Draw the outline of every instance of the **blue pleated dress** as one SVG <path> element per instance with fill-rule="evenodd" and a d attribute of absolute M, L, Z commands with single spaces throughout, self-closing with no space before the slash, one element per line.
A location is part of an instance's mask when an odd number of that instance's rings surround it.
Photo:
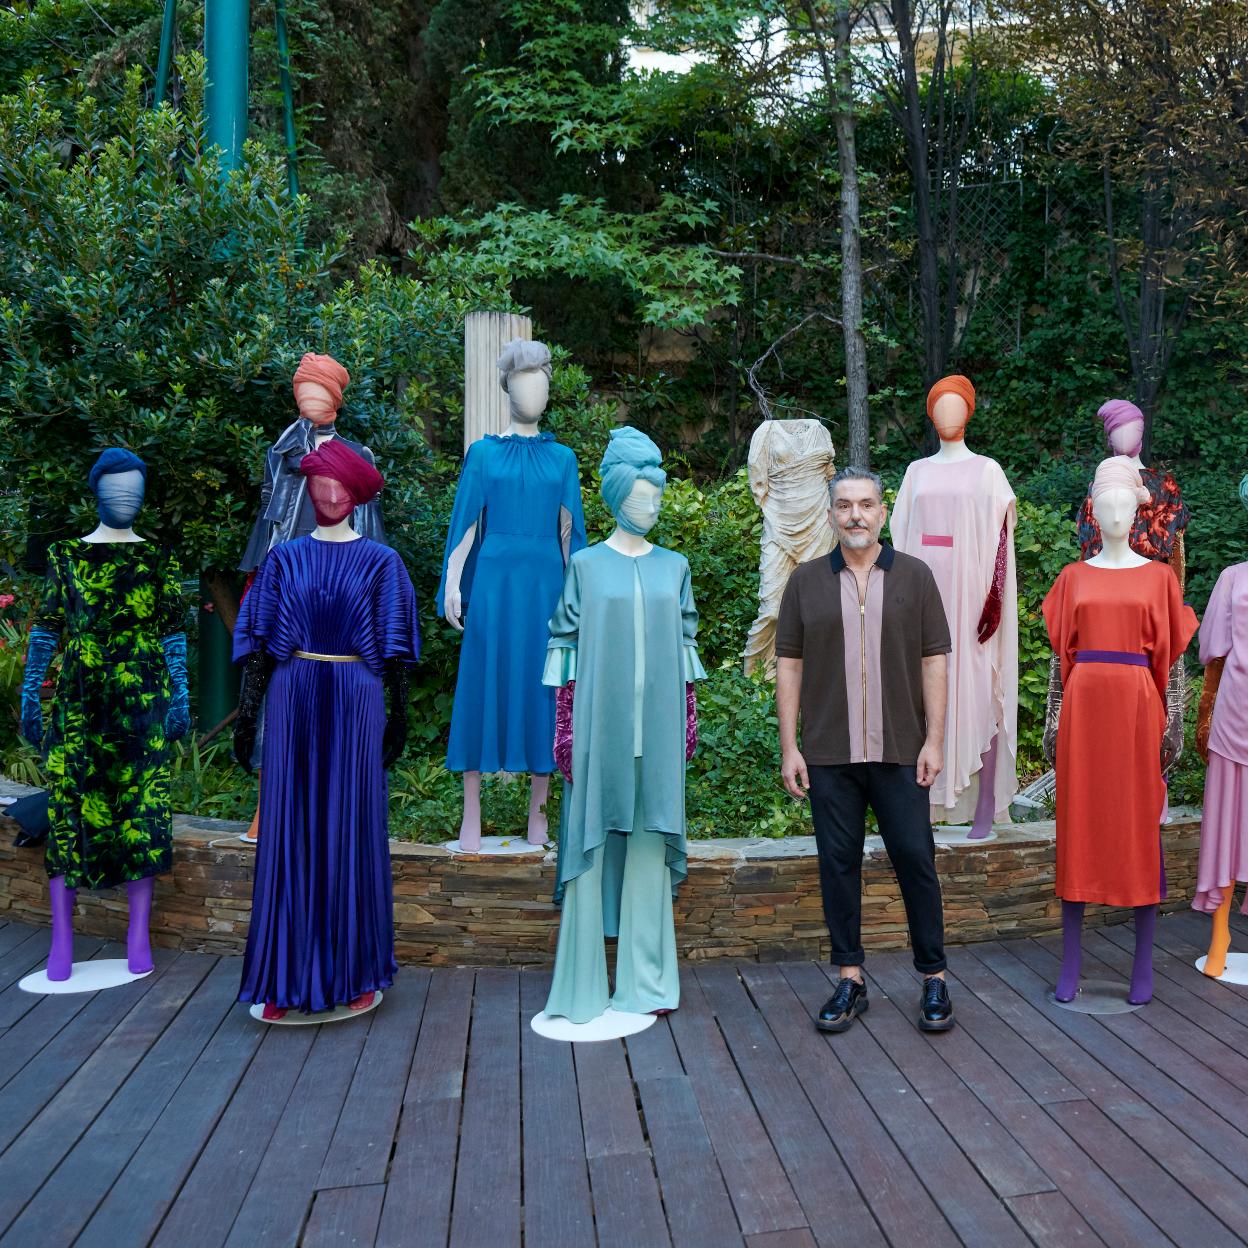
<path fill-rule="evenodd" d="M 535 437 L 488 435 L 469 446 L 456 495 L 437 600 L 438 614 L 443 612 L 448 567 L 468 530 L 476 524 L 476 535 L 459 579 L 465 619 L 446 765 L 452 771 L 552 773 L 555 693 L 542 683 L 550 617 L 561 595 L 567 558 L 587 544 L 578 469 L 574 453 L 545 432 Z"/>
<path fill-rule="evenodd" d="M 382 673 L 386 660 L 415 662 L 420 652 L 415 596 L 408 573 L 396 551 L 366 538 L 336 544 L 306 536 L 278 545 L 267 555 L 243 603 L 234 634 L 235 661 L 262 647 L 278 662 L 267 691 L 259 829 L 251 918 L 238 999 L 319 1013 L 391 984 L 395 973 L 392 886 L 387 827 L 388 789 L 381 758 L 385 713 Z M 295 652 L 360 657 L 361 662 L 336 662 L 296 657 Z"/>

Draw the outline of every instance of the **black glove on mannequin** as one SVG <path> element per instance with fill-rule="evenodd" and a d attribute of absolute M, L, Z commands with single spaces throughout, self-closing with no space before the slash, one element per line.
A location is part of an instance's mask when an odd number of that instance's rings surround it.
<path fill-rule="evenodd" d="M 253 771 L 252 759 L 255 743 L 259 710 L 276 664 L 275 660 L 265 650 L 256 650 L 246 656 L 243 665 L 243 674 L 237 714 L 234 727 L 233 750 L 235 761 L 249 774 Z"/>
<path fill-rule="evenodd" d="M 390 769 L 401 755 L 406 743 L 408 726 L 407 721 L 407 711 L 409 696 L 409 679 L 408 664 L 399 660 L 388 660 L 385 665 L 384 682 L 389 707 L 383 737 L 383 768 Z"/>

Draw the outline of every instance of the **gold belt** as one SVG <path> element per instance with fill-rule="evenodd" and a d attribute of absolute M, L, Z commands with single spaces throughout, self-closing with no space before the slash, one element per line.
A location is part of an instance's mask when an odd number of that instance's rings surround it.
<path fill-rule="evenodd" d="M 362 658 L 358 656 L 322 654 L 297 650 L 292 652 L 292 656 L 296 658 L 337 663 L 362 662 Z"/>

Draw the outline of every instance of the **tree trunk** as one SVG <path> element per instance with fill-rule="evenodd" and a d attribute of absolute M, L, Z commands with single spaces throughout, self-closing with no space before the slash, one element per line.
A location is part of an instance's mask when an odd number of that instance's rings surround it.
<path fill-rule="evenodd" d="M 215 612 L 229 633 L 233 633 L 239 611 L 239 600 L 233 589 L 233 581 L 232 574 L 216 570 L 204 572 L 203 581 L 209 592 Z"/>
<path fill-rule="evenodd" d="M 865 470 L 870 468 L 868 389 L 866 345 L 862 327 L 863 283 L 860 230 L 860 200 L 857 170 L 850 33 L 849 0 L 837 0 L 835 32 L 837 106 L 836 122 L 840 179 L 840 225 L 842 262 L 841 285 L 848 421 L 848 463 Z"/>

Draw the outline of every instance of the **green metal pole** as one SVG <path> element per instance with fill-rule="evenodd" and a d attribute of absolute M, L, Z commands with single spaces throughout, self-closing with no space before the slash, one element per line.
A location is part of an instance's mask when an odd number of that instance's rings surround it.
<path fill-rule="evenodd" d="M 164 102 L 168 85 L 177 18 L 177 0 L 165 0 L 155 87 L 154 103 L 157 108 Z"/>
<path fill-rule="evenodd" d="M 295 123 L 285 0 L 275 0 L 275 16 L 281 89 L 283 97 L 285 139 L 287 154 L 289 192 L 292 197 L 299 195 Z"/>
<path fill-rule="evenodd" d="M 249 38 L 249 0 L 205 0 L 204 41 L 207 79 L 205 97 L 206 128 L 208 141 L 222 150 L 226 170 L 232 170 L 240 166 L 247 128 Z"/>

